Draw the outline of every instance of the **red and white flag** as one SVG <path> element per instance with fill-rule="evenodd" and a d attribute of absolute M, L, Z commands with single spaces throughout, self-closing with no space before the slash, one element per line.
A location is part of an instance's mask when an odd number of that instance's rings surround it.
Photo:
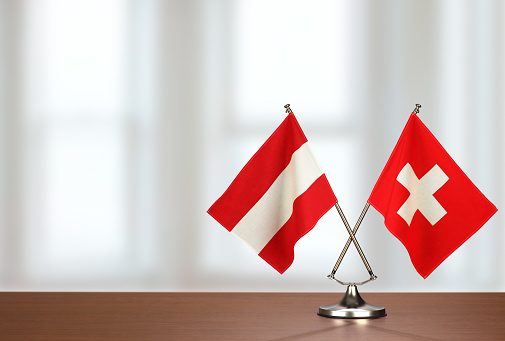
<path fill-rule="evenodd" d="M 459 167 L 429 130 L 416 115 L 412 113 L 400 137 L 367 202 L 384 216 L 385 224 L 389 231 L 399 239 L 407 249 L 414 267 L 423 278 L 428 277 L 442 262 L 485 224 L 498 209 L 486 198 Z"/>
<path fill-rule="evenodd" d="M 294 259 L 294 246 L 298 240 L 311 230 L 319 220 L 337 201 L 328 181 L 311 150 L 306 138 L 293 113 L 290 113 L 275 131 L 247 163 L 225 192 L 209 209 L 208 213 L 229 231 L 238 237 L 281 274 L 288 269 Z"/>

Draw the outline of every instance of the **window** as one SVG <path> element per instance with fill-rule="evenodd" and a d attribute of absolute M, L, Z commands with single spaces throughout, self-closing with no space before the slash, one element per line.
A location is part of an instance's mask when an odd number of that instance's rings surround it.
<path fill-rule="evenodd" d="M 39 288 L 45 285 L 52 289 L 60 287 L 85 289 L 94 287 L 107 288 L 111 283 L 116 289 L 125 278 L 133 279 L 153 265 L 153 226 L 145 223 L 153 214 L 147 210 L 152 199 L 152 113 L 152 57 L 153 53 L 151 17 L 146 17 L 153 2 L 140 3 L 121 0 L 93 1 L 38 0 L 26 2 L 24 10 L 23 62 L 22 117 L 20 128 L 22 139 L 22 175 L 20 255 L 23 272 L 20 276 Z"/>

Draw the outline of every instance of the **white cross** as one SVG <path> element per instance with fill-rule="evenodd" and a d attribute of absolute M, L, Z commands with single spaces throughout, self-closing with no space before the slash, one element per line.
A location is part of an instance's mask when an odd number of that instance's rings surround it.
<path fill-rule="evenodd" d="M 411 165 L 407 163 L 397 176 L 397 181 L 401 183 L 410 192 L 410 196 L 397 212 L 407 223 L 410 227 L 411 222 L 416 211 L 419 210 L 430 223 L 434 226 L 447 212 L 435 198 L 433 194 L 445 184 L 449 179 L 447 176 L 437 164 L 419 180 L 413 170 Z"/>

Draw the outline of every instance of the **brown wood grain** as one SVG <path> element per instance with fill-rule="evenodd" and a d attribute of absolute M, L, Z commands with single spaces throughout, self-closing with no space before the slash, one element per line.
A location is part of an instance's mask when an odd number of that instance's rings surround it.
<path fill-rule="evenodd" d="M 369 303 L 386 306 L 387 316 L 379 319 L 355 320 L 329 319 L 317 315 L 319 305 L 336 303 L 344 293 L 144 293 L 2 292 L 0 296 L 0 340 L 235 340 L 449 340 L 505 340 L 505 293 L 362 293 L 362 297 Z"/>

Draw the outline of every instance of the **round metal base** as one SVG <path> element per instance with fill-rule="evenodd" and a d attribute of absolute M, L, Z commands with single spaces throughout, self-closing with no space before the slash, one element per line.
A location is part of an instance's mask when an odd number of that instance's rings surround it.
<path fill-rule="evenodd" d="M 372 305 L 365 302 L 361 297 L 358 292 L 356 285 L 352 284 L 347 287 L 347 290 L 343 298 L 338 302 L 334 304 L 320 306 L 318 315 L 325 317 L 336 318 L 360 319 L 367 318 L 379 318 L 387 315 L 385 309 L 385 307 Z"/>

